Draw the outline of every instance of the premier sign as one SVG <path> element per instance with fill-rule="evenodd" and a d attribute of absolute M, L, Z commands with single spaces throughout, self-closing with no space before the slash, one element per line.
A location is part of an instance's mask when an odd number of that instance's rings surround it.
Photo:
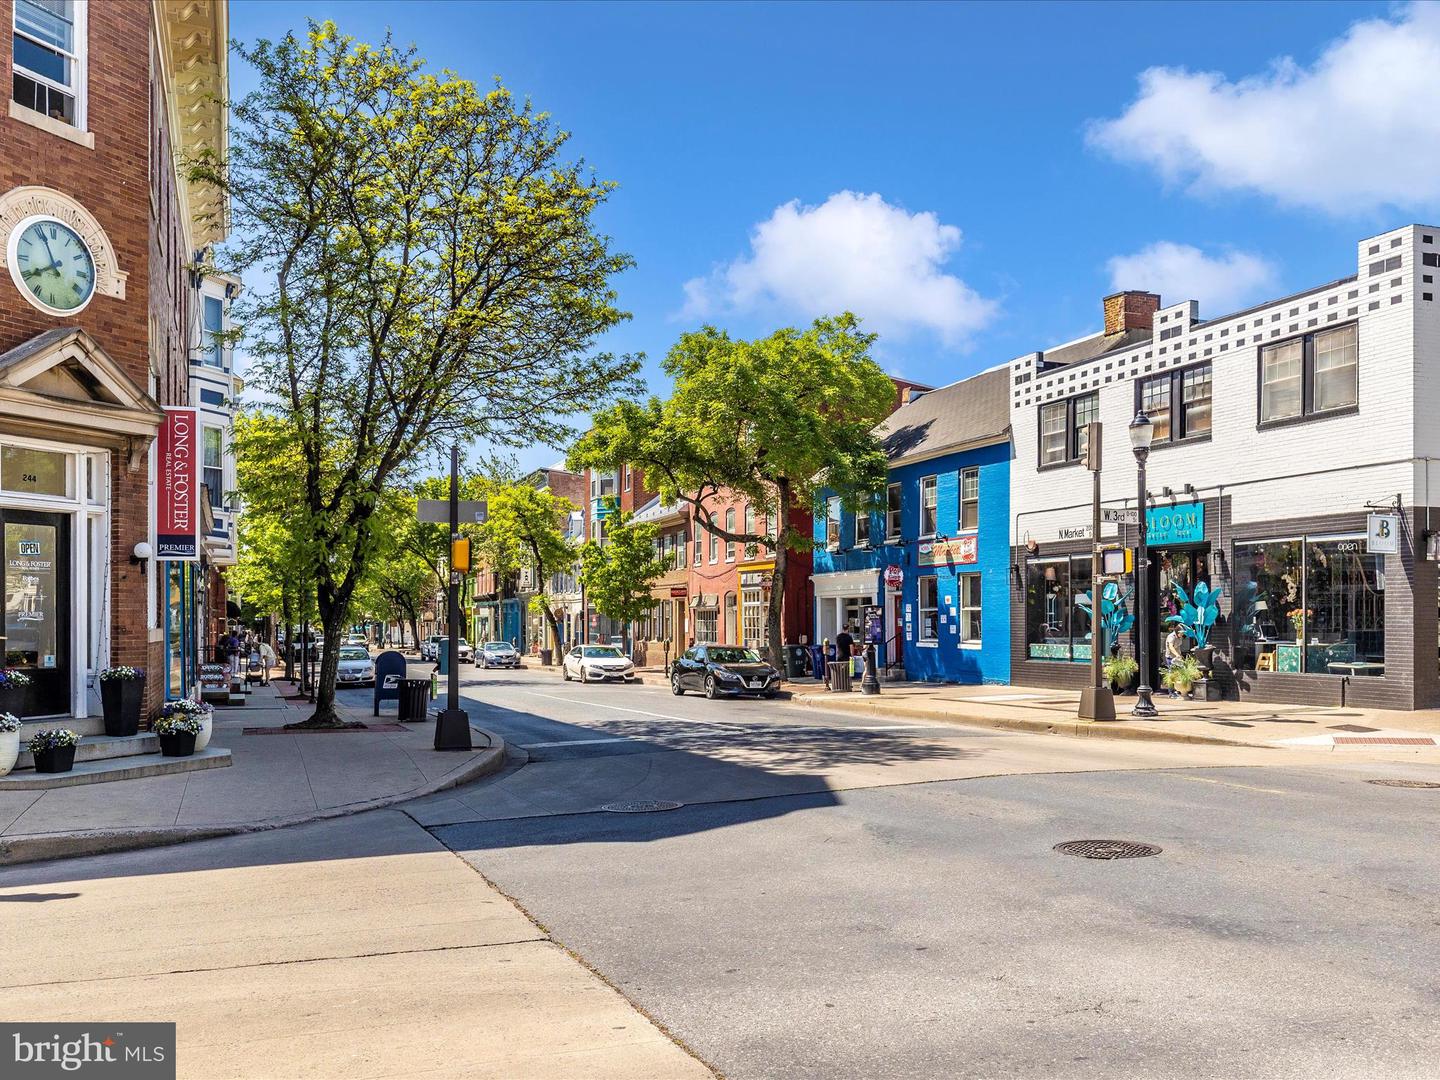
<path fill-rule="evenodd" d="M 197 461 L 199 428 L 196 408 L 167 407 L 158 440 L 157 467 L 157 486 L 156 559 L 171 561 L 199 561 L 199 489 Z"/>

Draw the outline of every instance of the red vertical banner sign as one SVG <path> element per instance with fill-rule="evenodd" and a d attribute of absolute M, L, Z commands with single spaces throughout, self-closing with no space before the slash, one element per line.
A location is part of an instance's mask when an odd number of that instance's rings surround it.
<path fill-rule="evenodd" d="M 197 409 L 181 407 L 165 407 L 165 422 L 159 433 L 157 459 L 157 495 L 156 558 L 160 560 L 183 561 L 199 561 L 200 484 L 198 479 L 199 431 Z"/>

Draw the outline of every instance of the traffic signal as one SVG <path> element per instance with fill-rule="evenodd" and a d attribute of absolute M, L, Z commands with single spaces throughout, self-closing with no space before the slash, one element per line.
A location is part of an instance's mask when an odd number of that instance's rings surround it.
<path fill-rule="evenodd" d="M 467 538 L 453 538 L 451 545 L 451 569 L 456 572 L 463 573 L 468 573 L 471 568 L 470 555 L 471 557 L 470 542 Z"/>
<path fill-rule="evenodd" d="M 1093 472 L 1101 471 L 1102 424 L 1097 421 L 1089 423 L 1086 427 L 1086 434 L 1085 447 L 1081 455 L 1081 460 L 1084 468 Z"/>

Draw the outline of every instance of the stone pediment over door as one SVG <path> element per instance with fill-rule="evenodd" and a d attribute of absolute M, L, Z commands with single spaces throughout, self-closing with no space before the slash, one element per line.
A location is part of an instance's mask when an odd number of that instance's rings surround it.
<path fill-rule="evenodd" d="M 7 431 L 39 437 L 127 448 L 134 463 L 164 420 L 163 410 L 143 388 L 137 385 L 85 330 L 71 327 L 47 331 L 0 355 L 0 425 Z"/>

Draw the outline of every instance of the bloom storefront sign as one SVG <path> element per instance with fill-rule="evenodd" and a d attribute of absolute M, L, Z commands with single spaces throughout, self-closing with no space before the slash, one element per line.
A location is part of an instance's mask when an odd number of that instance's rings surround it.
<path fill-rule="evenodd" d="M 199 561 L 199 485 L 197 477 L 197 411 L 192 408 L 167 408 L 158 441 L 157 466 L 158 492 L 156 534 L 156 559 L 175 561 Z"/>
<path fill-rule="evenodd" d="M 972 535 L 955 538 L 921 542 L 918 546 L 918 565 L 954 565 L 973 564 L 978 561 L 978 538 Z"/>
<path fill-rule="evenodd" d="M 1204 504 L 1198 501 L 1167 507 L 1151 507 L 1147 513 L 1147 543 L 1152 546 L 1200 543 L 1204 540 Z"/>

